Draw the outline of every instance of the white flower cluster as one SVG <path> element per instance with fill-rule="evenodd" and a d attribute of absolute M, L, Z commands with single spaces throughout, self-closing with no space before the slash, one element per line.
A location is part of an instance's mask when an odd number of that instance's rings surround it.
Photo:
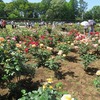
<path fill-rule="evenodd" d="M 100 71 L 99 69 L 96 73 L 97 76 L 100 76 Z"/>
<path fill-rule="evenodd" d="M 73 98 L 72 97 L 70 94 L 64 94 L 61 98 L 61 100 L 76 100 Z"/>

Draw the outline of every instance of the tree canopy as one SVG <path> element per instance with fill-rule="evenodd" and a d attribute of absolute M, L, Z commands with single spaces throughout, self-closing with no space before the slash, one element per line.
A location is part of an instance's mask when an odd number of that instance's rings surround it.
<path fill-rule="evenodd" d="M 99 20 L 100 12 L 99 13 L 100 9 L 100 6 L 96 6 L 91 9 L 90 11 L 86 11 L 87 9 L 88 4 L 83 0 L 71 0 L 68 2 L 65 0 L 42 0 L 41 2 L 37 3 L 32 3 L 27 0 L 12 0 L 12 2 L 8 3 L 4 3 L 3 0 L 0 0 L 0 17 L 11 18 L 37 18 L 51 20 L 64 20 L 68 21 L 69 19 L 69 21 L 82 20 L 90 18 Z"/>

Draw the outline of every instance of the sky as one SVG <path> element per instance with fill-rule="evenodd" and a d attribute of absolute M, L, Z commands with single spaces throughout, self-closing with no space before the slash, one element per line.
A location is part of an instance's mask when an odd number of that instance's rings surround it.
<path fill-rule="evenodd" d="M 91 8 L 94 6 L 100 6 L 100 0 L 83 0 L 88 3 L 88 7 L 87 10 L 93 9 Z M 37 2 L 41 2 L 43 0 L 27 0 L 30 2 L 37 3 Z M 8 3 L 12 1 L 13 0 L 2 0 L 6 3 Z M 70 0 L 65 0 L 68 1 Z"/>

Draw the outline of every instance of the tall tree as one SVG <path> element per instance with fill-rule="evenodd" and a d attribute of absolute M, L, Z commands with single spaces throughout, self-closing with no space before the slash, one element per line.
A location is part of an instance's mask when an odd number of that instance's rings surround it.
<path fill-rule="evenodd" d="M 84 19 L 86 20 L 91 19 L 93 19 L 93 17 L 92 10 L 87 11 L 84 15 Z"/>
<path fill-rule="evenodd" d="M 53 16 L 52 17 L 52 18 L 59 19 L 61 19 L 63 14 L 64 14 L 64 9 L 66 1 L 67 0 L 52 0 L 50 3 L 50 8 L 47 10 L 46 15 L 49 17 Z M 49 14 L 49 12 L 50 12 L 50 13 Z M 50 16 L 50 14 L 51 14 L 51 15 Z"/>
<path fill-rule="evenodd" d="M 4 9 L 8 14 L 13 11 L 12 10 L 12 9 L 16 9 L 15 8 L 12 2 L 8 3 L 7 2 Z"/>
<path fill-rule="evenodd" d="M 70 0 L 69 2 L 68 9 L 69 7 L 69 12 L 70 20 L 75 20 L 76 16 L 77 18 L 78 12 L 78 1 L 76 0 Z"/>
<path fill-rule="evenodd" d="M 40 8 L 42 13 L 45 14 L 46 12 L 50 7 L 50 2 L 53 0 L 42 0 L 40 4 Z"/>
<path fill-rule="evenodd" d="M 12 0 L 12 2 L 28 2 L 28 0 Z"/>
<path fill-rule="evenodd" d="M 100 6 L 95 6 L 91 9 L 92 13 L 93 19 L 98 19 L 99 21 L 100 17 Z"/>
<path fill-rule="evenodd" d="M 86 11 L 88 4 L 83 0 L 79 0 L 79 15 L 82 19 L 83 21 L 85 11 Z"/>
<path fill-rule="evenodd" d="M 3 2 L 3 0 L 0 0 L 0 2 Z"/>
<path fill-rule="evenodd" d="M 29 13 L 30 12 L 28 12 L 30 7 L 29 4 L 28 0 L 12 0 L 13 2 L 13 4 L 16 10 L 17 9 L 19 12 L 20 14 L 22 12 L 24 14 L 23 17 L 28 17 Z"/>
<path fill-rule="evenodd" d="M 0 17 L 4 17 L 5 15 L 5 10 L 4 12 L 5 4 L 4 2 L 0 2 Z"/>

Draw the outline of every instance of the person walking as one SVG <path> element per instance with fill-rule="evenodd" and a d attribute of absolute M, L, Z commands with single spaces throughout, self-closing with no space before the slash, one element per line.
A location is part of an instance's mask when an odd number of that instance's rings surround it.
<path fill-rule="evenodd" d="M 87 31 L 89 26 L 89 23 L 86 21 L 81 22 L 81 25 L 84 26 L 84 35 L 87 35 Z"/>
<path fill-rule="evenodd" d="M 2 20 L 2 28 L 6 28 L 6 20 Z"/>
<path fill-rule="evenodd" d="M 88 26 L 84 26 L 84 35 L 87 35 Z"/>
<path fill-rule="evenodd" d="M 11 21 L 12 29 L 16 28 L 16 25 L 14 21 Z"/>
<path fill-rule="evenodd" d="M 89 30 L 88 36 L 90 36 L 91 32 L 94 32 L 94 25 L 90 25 Z"/>
<path fill-rule="evenodd" d="M 94 32 L 94 25 L 96 25 L 96 22 L 93 20 L 88 20 L 89 24 L 89 31 L 88 36 L 90 36 L 91 32 Z"/>

